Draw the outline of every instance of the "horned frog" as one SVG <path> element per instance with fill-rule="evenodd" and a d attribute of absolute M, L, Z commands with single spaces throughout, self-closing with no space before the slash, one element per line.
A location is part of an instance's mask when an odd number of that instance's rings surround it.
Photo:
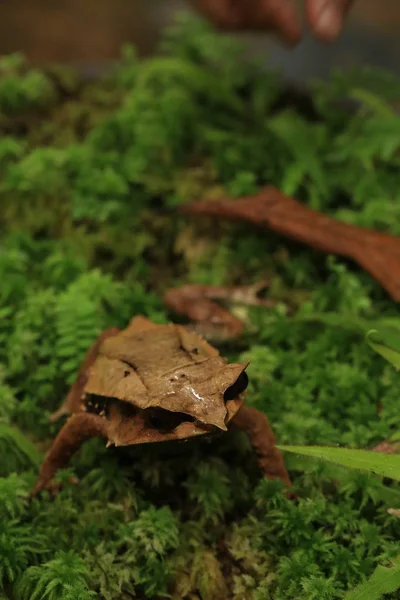
<path fill-rule="evenodd" d="M 274 436 L 266 416 L 257 410 L 244 404 L 248 380 L 246 369 L 249 363 L 229 364 L 210 343 L 197 333 L 177 324 L 156 324 L 142 316 L 135 316 L 124 330 L 113 328 L 105 330 L 88 351 L 74 382 L 59 410 L 51 417 L 53 421 L 64 415 L 70 415 L 54 441 L 42 464 L 33 495 L 45 488 L 52 489 L 54 475 L 59 469 L 67 467 L 72 456 L 86 440 L 94 436 L 106 438 L 108 445 L 123 446 L 187 439 L 237 428 L 246 432 L 256 453 L 260 468 L 267 478 L 280 478 L 287 485 L 291 485 L 281 454 L 275 446 Z M 194 286 L 187 286 L 179 291 L 175 290 L 167 296 L 167 304 L 183 312 L 185 301 L 199 323 L 204 316 L 212 321 L 224 322 L 237 329 L 238 321 L 204 296 L 204 289 Z"/>

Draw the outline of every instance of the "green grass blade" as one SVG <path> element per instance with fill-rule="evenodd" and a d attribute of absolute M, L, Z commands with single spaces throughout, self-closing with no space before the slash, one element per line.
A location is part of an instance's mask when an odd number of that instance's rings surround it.
<path fill-rule="evenodd" d="M 26 457 L 30 463 L 38 469 L 42 461 L 42 455 L 32 443 L 17 429 L 4 422 L 0 422 L 0 438 L 5 439 L 15 446 L 18 452 Z"/>
<path fill-rule="evenodd" d="M 301 314 L 301 312 L 293 317 L 294 322 L 306 322 L 317 323 L 328 326 L 334 327 L 338 327 L 364 335 L 368 333 L 371 329 L 377 330 L 385 336 L 393 334 L 399 338 L 400 334 L 400 317 L 385 317 L 373 320 L 356 316 L 351 314 L 341 314 L 328 312 L 322 313 Z"/>
<path fill-rule="evenodd" d="M 397 369 L 400 369 L 400 333 L 393 330 L 370 330 L 366 336 L 367 341 L 370 346 L 374 350 L 389 362 Z"/>
<path fill-rule="evenodd" d="M 390 567 L 386 567 L 379 565 L 375 570 L 372 576 L 364 583 L 349 592 L 345 596 L 345 600 L 379 600 L 385 594 L 396 592 L 400 587 L 400 559 L 396 559 Z"/>
<path fill-rule="evenodd" d="M 299 446 L 278 446 L 279 449 L 285 451 L 324 460 L 350 468 L 372 473 L 400 481 L 400 455 L 391 455 L 365 450 L 358 450 L 342 448 Z"/>

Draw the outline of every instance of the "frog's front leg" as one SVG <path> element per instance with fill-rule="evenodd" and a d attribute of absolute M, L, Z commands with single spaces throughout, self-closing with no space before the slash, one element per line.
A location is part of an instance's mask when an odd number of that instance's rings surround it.
<path fill-rule="evenodd" d="M 281 479 L 287 486 L 291 486 L 291 482 L 281 453 L 276 446 L 275 437 L 268 420 L 265 414 L 252 407 L 242 406 L 232 420 L 232 427 L 245 432 L 249 438 L 252 446 L 256 454 L 259 466 L 267 479 Z"/>
<path fill-rule="evenodd" d="M 117 328 L 109 328 L 100 335 L 89 349 L 81 365 L 77 376 L 60 408 L 53 413 L 50 417 L 50 422 L 54 422 L 64 415 L 74 412 L 78 412 L 81 403 L 81 399 L 85 385 L 86 385 L 88 372 L 90 368 L 96 360 L 101 344 L 110 337 L 117 335 L 121 331 Z"/>
<path fill-rule="evenodd" d="M 269 285 L 265 282 L 245 286 L 234 286 L 230 287 L 194 284 L 168 290 L 164 297 L 164 302 L 170 310 L 186 316 L 192 321 L 197 332 L 209 338 L 224 340 L 238 337 L 242 334 L 244 327 L 243 321 L 232 314 L 225 308 L 215 301 L 219 300 L 238 303 L 250 306 L 264 306 L 269 307 L 276 303 L 272 300 L 259 298 L 258 294 Z"/>
<path fill-rule="evenodd" d="M 107 431 L 108 423 L 104 418 L 94 414 L 82 412 L 74 414 L 69 418 L 58 434 L 44 460 L 41 466 L 37 482 L 31 493 L 32 496 L 36 495 L 41 489 L 50 488 L 52 487 L 51 483 L 55 474 L 60 469 L 67 467 L 73 455 L 85 441 L 93 437 L 107 437 Z"/>

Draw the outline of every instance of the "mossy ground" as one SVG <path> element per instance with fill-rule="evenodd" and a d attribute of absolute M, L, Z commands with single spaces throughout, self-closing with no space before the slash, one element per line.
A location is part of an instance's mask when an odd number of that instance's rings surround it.
<path fill-rule="evenodd" d="M 225 192 L 233 196 L 253 192 L 269 181 L 314 207 L 346 221 L 400 234 L 398 133 L 400 120 L 392 104 L 400 97 L 400 82 L 387 74 L 368 71 L 333 76 L 330 84 L 311 86 L 312 102 L 287 93 L 278 77 L 244 61 L 235 42 L 215 34 L 202 22 L 185 22 L 167 34 L 160 57 L 139 62 L 130 48 L 111 74 L 98 81 L 82 83 L 76 75 L 60 69 L 32 70 L 16 55 L 0 62 L 0 225 L 2 229 L 0 271 L 0 597 L 63 600 L 157 598 L 170 594 L 175 600 L 327 600 L 339 598 L 373 572 L 376 565 L 399 554 L 400 521 L 386 510 L 400 505 L 398 485 L 287 455 L 298 500 L 287 501 L 276 484 L 262 481 L 246 439 L 232 433 L 210 443 L 191 443 L 184 446 L 107 450 L 101 440 L 89 441 L 60 478 L 66 484 L 55 500 L 45 493 L 31 502 L 26 497 L 35 480 L 38 462 L 61 425 L 48 423 L 49 413 L 59 406 L 87 348 L 101 330 L 112 325 L 123 326 L 133 314 L 142 313 L 161 323 L 177 317 L 166 312 L 161 296 L 168 287 L 184 283 L 247 284 L 269 277 L 272 297 L 281 301 L 276 310 L 241 309 L 249 328 L 242 340 L 223 349 L 229 358 L 251 359 L 248 402 L 267 412 L 280 443 L 340 445 L 366 448 L 391 436 L 399 427 L 398 374 L 365 345 L 363 323 L 384 316 L 396 318 L 397 308 L 373 280 L 351 264 L 324 256 L 273 234 L 238 225 L 194 221 L 176 214 L 178 204 Z M 343 96 L 359 102 L 351 111 L 339 103 Z M 78 487 L 67 483 L 71 471 L 80 478 Z"/>

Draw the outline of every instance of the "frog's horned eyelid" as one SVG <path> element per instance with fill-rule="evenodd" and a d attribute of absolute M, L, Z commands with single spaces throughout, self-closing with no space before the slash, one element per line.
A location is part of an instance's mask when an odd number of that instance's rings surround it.
<path fill-rule="evenodd" d="M 246 390 L 248 385 L 249 379 L 247 374 L 245 370 L 243 370 L 237 379 L 234 384 L 233 384 L 226 389 L 224 393 L 224 401 L 231 400 L 237 397 Z"/>

